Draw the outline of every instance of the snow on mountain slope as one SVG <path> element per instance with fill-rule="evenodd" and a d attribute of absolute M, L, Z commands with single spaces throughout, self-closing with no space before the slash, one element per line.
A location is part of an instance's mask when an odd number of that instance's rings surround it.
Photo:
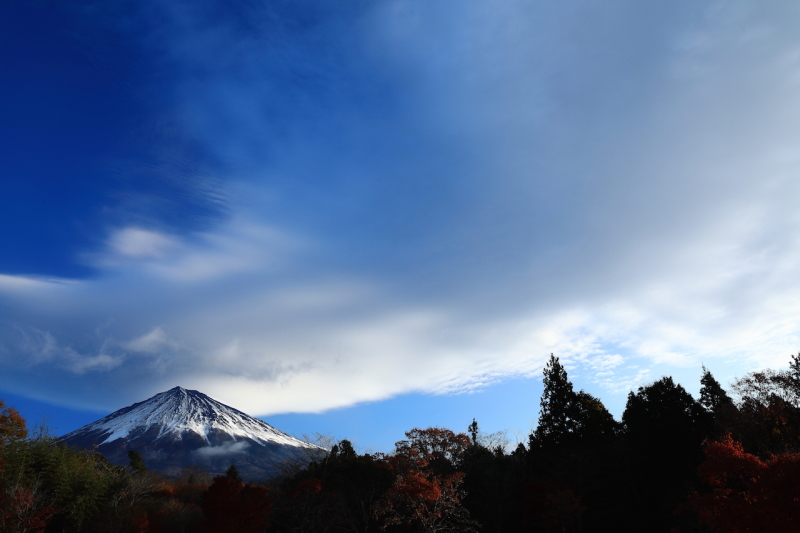
<path fill-rule="evenodd" d="M 175 438 L 188 431 L 199 435 L 210 445 L 209 434 L 221 432 L 235 439 L 249 439 L 263 445 L 274 444 L 303 448 L 316 448 L 318 447 L 295 438 L 276 429 L 264 422 L 214 400 L 206 395 L 197 391 L 176 387 L 170 390 L 156 395 L 149 399 L 119 410 L 95 422 L 63 436 L 62 440 L 69 441 L 87 434 L 102 434 L 105 438 L 100 445 L 146 433 L 154 427 L 158 430 L 153 442 L 170 437 Z"/>

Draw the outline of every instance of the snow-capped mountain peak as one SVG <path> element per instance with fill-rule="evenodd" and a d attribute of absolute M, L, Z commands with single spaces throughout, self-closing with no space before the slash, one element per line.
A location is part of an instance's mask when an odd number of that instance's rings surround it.
<path fill-rule="evenodd" d="M 217 401 L 198 391 L 176 387 L 143 401 L 117 411 L 95 422 L 66 435 L 62 439 L 68 442 L 90 434 L 95 436 L 95 440 L 102 435 L 102 441 L 98 445 L 109 444 L 120 439 L 140 438 L 147 434 L 147 440 L 153 443 L 164 439 L 175 440 L 188 432 L 198 435 L 210 446 L 214 445 L 222 434 L 228 440 L 248 439 L 262 445 L 276 444 L 302 448 L 318 448 L 313 445 L 295 438 L 276 429 L 264 422 Z"/>
<path fill-rule="evenodd" d="M 62 443 L 75 448 L 95 449 L 113 463 L 124 465 L 129 462 L 128 451 L 135 450 L 140 453 L 148 468 L 171 475 L 179 475 L 183 468 L 200 467 L 213 474 L 222 474 L 232 464 L 236 465 L 243 477 L 253 480 L 265 479 L 279 471 L 286 460 L 295 463 L 315 460 L 325 453 L 325 449 L 298 439 L 278 430 L 266 423 L 221 403 L 198 391 L 176 387 L 124 408 L 62 437 Z"/>

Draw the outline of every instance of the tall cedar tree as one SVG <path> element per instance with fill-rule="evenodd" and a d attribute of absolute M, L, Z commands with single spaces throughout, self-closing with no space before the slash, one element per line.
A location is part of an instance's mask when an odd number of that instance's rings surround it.
<path fill-rule="evenodd" d="M 706 436 L 711 439 L 718 439 L 725 435 L 732 427 L 736 418 L 736 408 L 733 401 L 707 368 L 702 365 L 702 371 L 700 395 L 699 402 L 706 411 L 707 417 L 708 432 Z"/>
<path fill-rule="evenodd" d="M 724 406 L 732 404 L 732 400 L 727 393 L 709 371 L 703 364 L 702 369 L 701 385 L 699 402 L 709 413 L 717 413 Z"/>
<path fill-rule="evenodd" d="M 543 371 L 544 377 L 543 382 L 544 388 L 540 402 L 540 410 L 538 424 L 533 435 L 540 446 L 550 449 L 555 448 L 565 443 L 569 434 L 574 431 L 574 420 L 570 417 L 575 397 L 572 384 L 569 380 L 565 369 L 558 358 L 551 353 L 550 358 Z"/>
<path fill-rule="evenodd" d="M 554 451 L 586 445 L 597 446 L 598 440 L 613 436 L 617 432 L 618 424 L 599 399 L 583 391 L 575 392 L 565 369 L 557 357 L 552 354 L 543 371 L 544 377 L 543 381 L 544 387 L 540 402 L 539 422 L 531 437 L 531 448 L 540 448 L 546 451 Z"/>

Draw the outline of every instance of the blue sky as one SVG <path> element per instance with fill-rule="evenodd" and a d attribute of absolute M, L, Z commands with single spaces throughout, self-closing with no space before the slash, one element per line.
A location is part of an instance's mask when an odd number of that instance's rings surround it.
<path fill-rule="evenodd" d="M 526 434 L 537 417 L 541 369 L 551 351 L 562 358 L 576 386 L 596 395 L 619 417 L 629 390 L 668 374 L 696 394 L 702 363 L 723 383 L 754 369 L 785 366 L 800 344 L 800 219 L 795 204 L 800 192 L 800 7 L 787 2 L 471 1 L 238 2 L 162 0 L 57 2 L 12 0 L 0 25 L 0 394 L 33 419 L 43 412 L 59 434 L 176 385 L 196 389 L 295 434 L 323 432 L 384 452 L 412 426 L 441 425 L 462 431 L 475 416 L 485 430 Z"/>

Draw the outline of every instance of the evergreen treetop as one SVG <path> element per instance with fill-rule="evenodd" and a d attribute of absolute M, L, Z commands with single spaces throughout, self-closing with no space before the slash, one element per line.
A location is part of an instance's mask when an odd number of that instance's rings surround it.
<path fill-rule="evenodd" d="M 713 376 L 709 370 L 703 364 L 702 369 L 703 373 L 700 382 L 701 382 L 700 397 L 699 403 L 710 413 L 717 413 L 722 406 L 732 404 L 732 400 L 720 384 Z"/>

